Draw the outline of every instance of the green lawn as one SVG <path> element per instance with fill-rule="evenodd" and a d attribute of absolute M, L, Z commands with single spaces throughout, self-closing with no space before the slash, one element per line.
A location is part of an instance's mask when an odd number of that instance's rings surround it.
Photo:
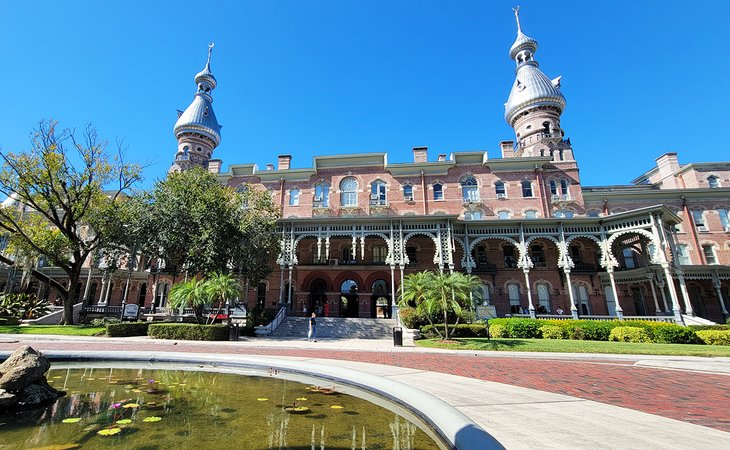
<path fill-rule="evenodd" d="M 106 327 L 85 326 L 75 325 L 31 325 L 29 326 L 0 326 L 0 333 L 11 334 L 43 334 L 64 335 L 87 336 L 91 336 L 106 332 Z"/>
<path fill-rule="evenodd" d="M 721 356 L 730 357 L 730 346 L 693 345 L 689 344 L 628 343 L 620 342 L 569 340 L 534 339 L 521 339 L 503 338 L 486 340 L 486 338 L 458 338 L 453 341 L 443 342 L 437 339 L 417 340 L 416 345 L 424 347 L 458 350 L 480 350 L 503 351 L 536 352 L 589 353 L 634 354 L 685 356 Z"/>

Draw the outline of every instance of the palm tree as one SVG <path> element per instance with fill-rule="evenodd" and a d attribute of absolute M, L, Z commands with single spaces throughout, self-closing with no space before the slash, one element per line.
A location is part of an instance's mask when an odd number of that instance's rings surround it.
<path fill-rule="evenodd" d="M 213 322 L 220 312 L 224 304 L 230 300 L 237 297 L 240 293 L 240 287 L 238 282 L 235 277 L 218 272 L 207 278 L 204 284 L 204 291 L 207 299 L 207 303 L 212 305 L 217 303 L 218 307 L 216 313 L 210 317 L 210 323 L 214 323 Z"/>
<path fill-rule="evenodd" d="M 448 339 L 449 335 L 448 318 L 450 312 L 455 312 L 457 325 L 463 313 L 463 308 L 471 304 L 473 292 L 482 287 L 482 282 L 477 276 L 465 275 L 459 272 L 449 273 L 436 273 L 424 271 L 419 273 L 409 275 L 403 279 L 403 293 L 399 301 L 399 306 L 409 306 L 415 304 L 417 311 L 425 315 L 431 325 L 433 325 L 432 316 L 437 313 L 443 314 L 444 335 L 435 325 L 434 329 L 442 339 Z"/>
<path fill-rule="evenodd" d="M 205 283 L 193 278 L 188 281 L 177 283 L 171 290 L 169 296 L 169 304 L 174 308 L 183 308 L 187 306 L 194 308 L 196 318 L 199 324 L 202 316 L 202 310 L 208 301 L 204 291 Z"/>

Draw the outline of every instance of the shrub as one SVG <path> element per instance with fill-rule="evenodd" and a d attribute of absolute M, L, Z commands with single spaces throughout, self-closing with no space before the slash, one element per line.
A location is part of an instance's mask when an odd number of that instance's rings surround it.
<path fill-rule="evenodd" d="M 91 326 L 105 326 L 111 324 L 116 324 L 121 323 L 121 320 L 117 318 L 109 317 L 99 317 L 91 320 L 90 323 Z"/>
<path fill-rule="evenodd" d="M 611 330 L 619 323 L 603 321 L 570 321 L 565 327 L 569 338 L 577 340 L 585 340 L 608 341 Z"/>
<path fill-rule="evenodd" d="M 506 326 L 511 337 L 516 338 L 541 338 L 540 325 L 541 325 L 539 321 L 534 319 L 511 319 Z"/>
<path fill-rule="evenodd" d="M 634 343 L 651 342 L 651 338 L 648 332 L 644 329 L 639 327 L 623 326 L 616 326 L 610 332 L 608 341 L 629 342 Z"/>
<path fill-rule="evenodd" d="M 701 343 L 701 341 L 694 330 L 674 324 L 663 324 L 660 326 L 656 326 L 650 331 L 654 342 L 661 343 L 690 344 L 696 344 Z"/>
<path fill-rule="evenodd" d="M 509 333 L 505 325 L 498 324 L 491 324 L 490 322 L 489 329 L 489 335 L 493 338 L 506 338 L 510 337 Z"/>
<path fill-rule="evenodd" d="M 125 322 L 121 323 L 111 323 L 106 326 L 106 334 L 111 337 L 145 336 L 148 334 L 148 328 L 151 323 L 145 322 Z"/>
<path fill-rule="evenodd" d="M 17 318 L 13 317 L 0 317 L 0 326 L 6 326 L 18 325 L 20 322 Z"/>
<path fill-rule="evenodd" d="M 225 325 L 204 325 L 190 324 L 164 323 L 162 324 L 150 324 L 148 330 L 148 335 L 153 338 L 164 339 L 194 340 L 213 341 L 229 340 L 229 328 Z"/>
<path fill-rule="evenodd" d="M 688 328 L 694 330 L 692 331 L 709 330 L 730 330 L 730 325 L 722 324 L 717 324 L 715 325 L 689 325 Z"/>
<path fill-rule="evenodd" d="M 553 325 L 543 325 L 540 329 L 543 339 L 565 339 L 565 333 L 564 328 L 559 326 Z"/>
<path fill-rule="evenodd" d="M 476 323 L 474 324 L 467 324 L 449 325 L 449 338 L 487 337 L 487 330 L 485 324 L 481 323 Z M 429 325 L 431 324 L 420 327 L 420 335 L 425 338 L 435 338 L 439 336 L 435 329 L 436 328 L 443 334 L 443 324 Z"/>
<path fill-rule="evenodd" d="M 426 324 L 427 320 L 423 316 L 419 314 L 416 308 L 410 307 L 402 307 L 398 309 L 401 321 L 406 328 L 413 329 L 417 329 Z"/>
<path fill-rule="evenodd" d="M 696 334 L 700 340 L 706 344 L 711 345 L 730 345 L 730 330 L 701 330 L 696 332 Z"/>

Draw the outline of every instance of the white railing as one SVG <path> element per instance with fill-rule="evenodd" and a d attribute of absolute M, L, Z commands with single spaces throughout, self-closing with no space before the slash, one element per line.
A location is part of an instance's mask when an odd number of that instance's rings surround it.
<path fill-rule="evenodd" d="M 674 316 L 624 316 L 624 320 L 636 320 L 662 322 L 674 323 Z M 605 321 L 613 321 L 618 320 L 618 316 L 598 315 L 580 315 L 578 320 Z M 570 320 L 574 318 L 569 315 L 552 315 L 538 314 L 534 317 L 538 319 L 561 320 Z M 516 318 L 530 318 L 530 314 L 513 314 L 507 317 Z"/>
<path fill-rule="evenodd" d="M 265 325 L 258 326 L 255 331 L 256 335 L 268 335 L 274 332 L 286 317 L 287 307 L 282 307 L 279 311 L 276 316 L 269 324 Z"/>

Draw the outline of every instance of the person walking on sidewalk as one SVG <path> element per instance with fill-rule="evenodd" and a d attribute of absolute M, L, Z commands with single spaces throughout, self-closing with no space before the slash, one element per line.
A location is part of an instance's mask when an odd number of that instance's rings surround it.
<path fill-rule="evenodd" d="M 316 337 L 317 332 L 316 329 L 316 313 L 312 312 L 310 320 L 309 318 L 308 335 L 308 341 L 312 341 L 317 342 Z"/>

